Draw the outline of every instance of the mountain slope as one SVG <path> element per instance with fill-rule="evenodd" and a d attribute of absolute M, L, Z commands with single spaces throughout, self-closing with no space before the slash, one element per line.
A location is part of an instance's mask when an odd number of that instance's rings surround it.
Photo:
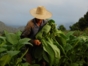
<path fill-rule="evenodd" d="M 1 33 L 5 30 L 9 32 L 16 32 L 20 30 L 22 31 L 24 28 L 23 26 L 18 28 L 14 28 L 10 26 L 7 26 L 4 22 L 0 21 L 0 33 Z"/>

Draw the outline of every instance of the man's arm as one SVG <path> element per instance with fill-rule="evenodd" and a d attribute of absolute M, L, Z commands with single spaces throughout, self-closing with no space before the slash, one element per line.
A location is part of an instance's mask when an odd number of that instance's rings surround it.
<path fill-rule="evenodd" d="M 30 20 L 25 27 L 25 28 L 21 35 L 21 38 L 24 38 L 29 37 L 29 34 L 30 36 L 32 25 Z"/>

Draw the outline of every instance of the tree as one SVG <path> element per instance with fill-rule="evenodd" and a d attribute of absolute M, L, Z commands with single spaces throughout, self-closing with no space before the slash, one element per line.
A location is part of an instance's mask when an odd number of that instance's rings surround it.
<path fill-rule="evenodd" d="M 86 28 L 87 28 L 87 20 L 86 22 L 85 18 L 81 17 L 83 18 L 80 18 L 78 22 L 79 26 L 80 29 L 83 30 Z"/>
<path fill-rule="evenodd" d="M 80 30 L 78 22 L 77 22 L 68 28 L 70 28 L 70 30 Z"/>
<path fill-rule="evenodd" d="M 88 28 L 88 12 L 83 16 L 85 17 L 81 17 L 78 21 L 79 22 L 77 22 L 71 26 L 70 25 L 70 30 L 86 30 L 84 29 Z"/>
<path fill-rule="evenodd" d="M 86 23 L 88 27 L 88 11 L 84 16 L 85 19 L 87 23 Z"/>
<path fill-rule="evenodd" d="M 65 25 L 60 25 L 58 28 L 59 30 L 64 31 L 67 29 L 63 26 Z"/>

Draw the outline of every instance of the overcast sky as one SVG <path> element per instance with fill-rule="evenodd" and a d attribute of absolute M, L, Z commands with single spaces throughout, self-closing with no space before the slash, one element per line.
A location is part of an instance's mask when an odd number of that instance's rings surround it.
<path fill-rule="evenodd" d="M 47 10 L 48 10 L 53 14 L 52 19 L 54 19 L 57 25 L 61 25 L 62 24 L 67 25 L 67 23 L 69 27 L 69 24 L 72 24 L 78 21 L 79 19 L 80 18 L 84 16 L 88 10 L 88 0 L 0 0 L 0 21 L 4 22 L 5 24 L 12 25 L 18 25 L 23 26 L 21 25 L 26 25 L 29 20 L 33 18 L 34 18 L 29 12 L 30 9 L 35 8 L 38 6 L 45 6 Z"/>

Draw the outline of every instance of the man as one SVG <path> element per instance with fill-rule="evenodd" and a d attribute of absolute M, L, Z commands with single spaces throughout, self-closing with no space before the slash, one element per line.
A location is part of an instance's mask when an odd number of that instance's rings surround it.
<path fill-rule="evenodd" d="M 39 31 L 39 30 L 43 29 L 42 28 L 46 23 L 47 22 L 46 19 L 50 18 L 52 15 L 49 11 L 48 12 L 44 6 L 38 6 L 38 7 L 31 10 L 30 11 L 31 15 L 35 17 L 34 18 L 28 22 L 23 32 L 22 33 L 21 38 L 23 38 L 27 37 L 32 39 L 31 42 L 33 44 L 34 48 L 38 47 L 40 47 L 42 43 L 40 40 L 36 39 L 35 40 L 35 36 Z M 29 48 L 29 50 L 26 55 L 26 61 L 30 63 L 31 65 L 33 58 L 32 51 L 33 47 L 31 47 L 27 45 L 26 48 Z M 44 62 L 42 66 L 45 66 L 45 64 Z"/>

